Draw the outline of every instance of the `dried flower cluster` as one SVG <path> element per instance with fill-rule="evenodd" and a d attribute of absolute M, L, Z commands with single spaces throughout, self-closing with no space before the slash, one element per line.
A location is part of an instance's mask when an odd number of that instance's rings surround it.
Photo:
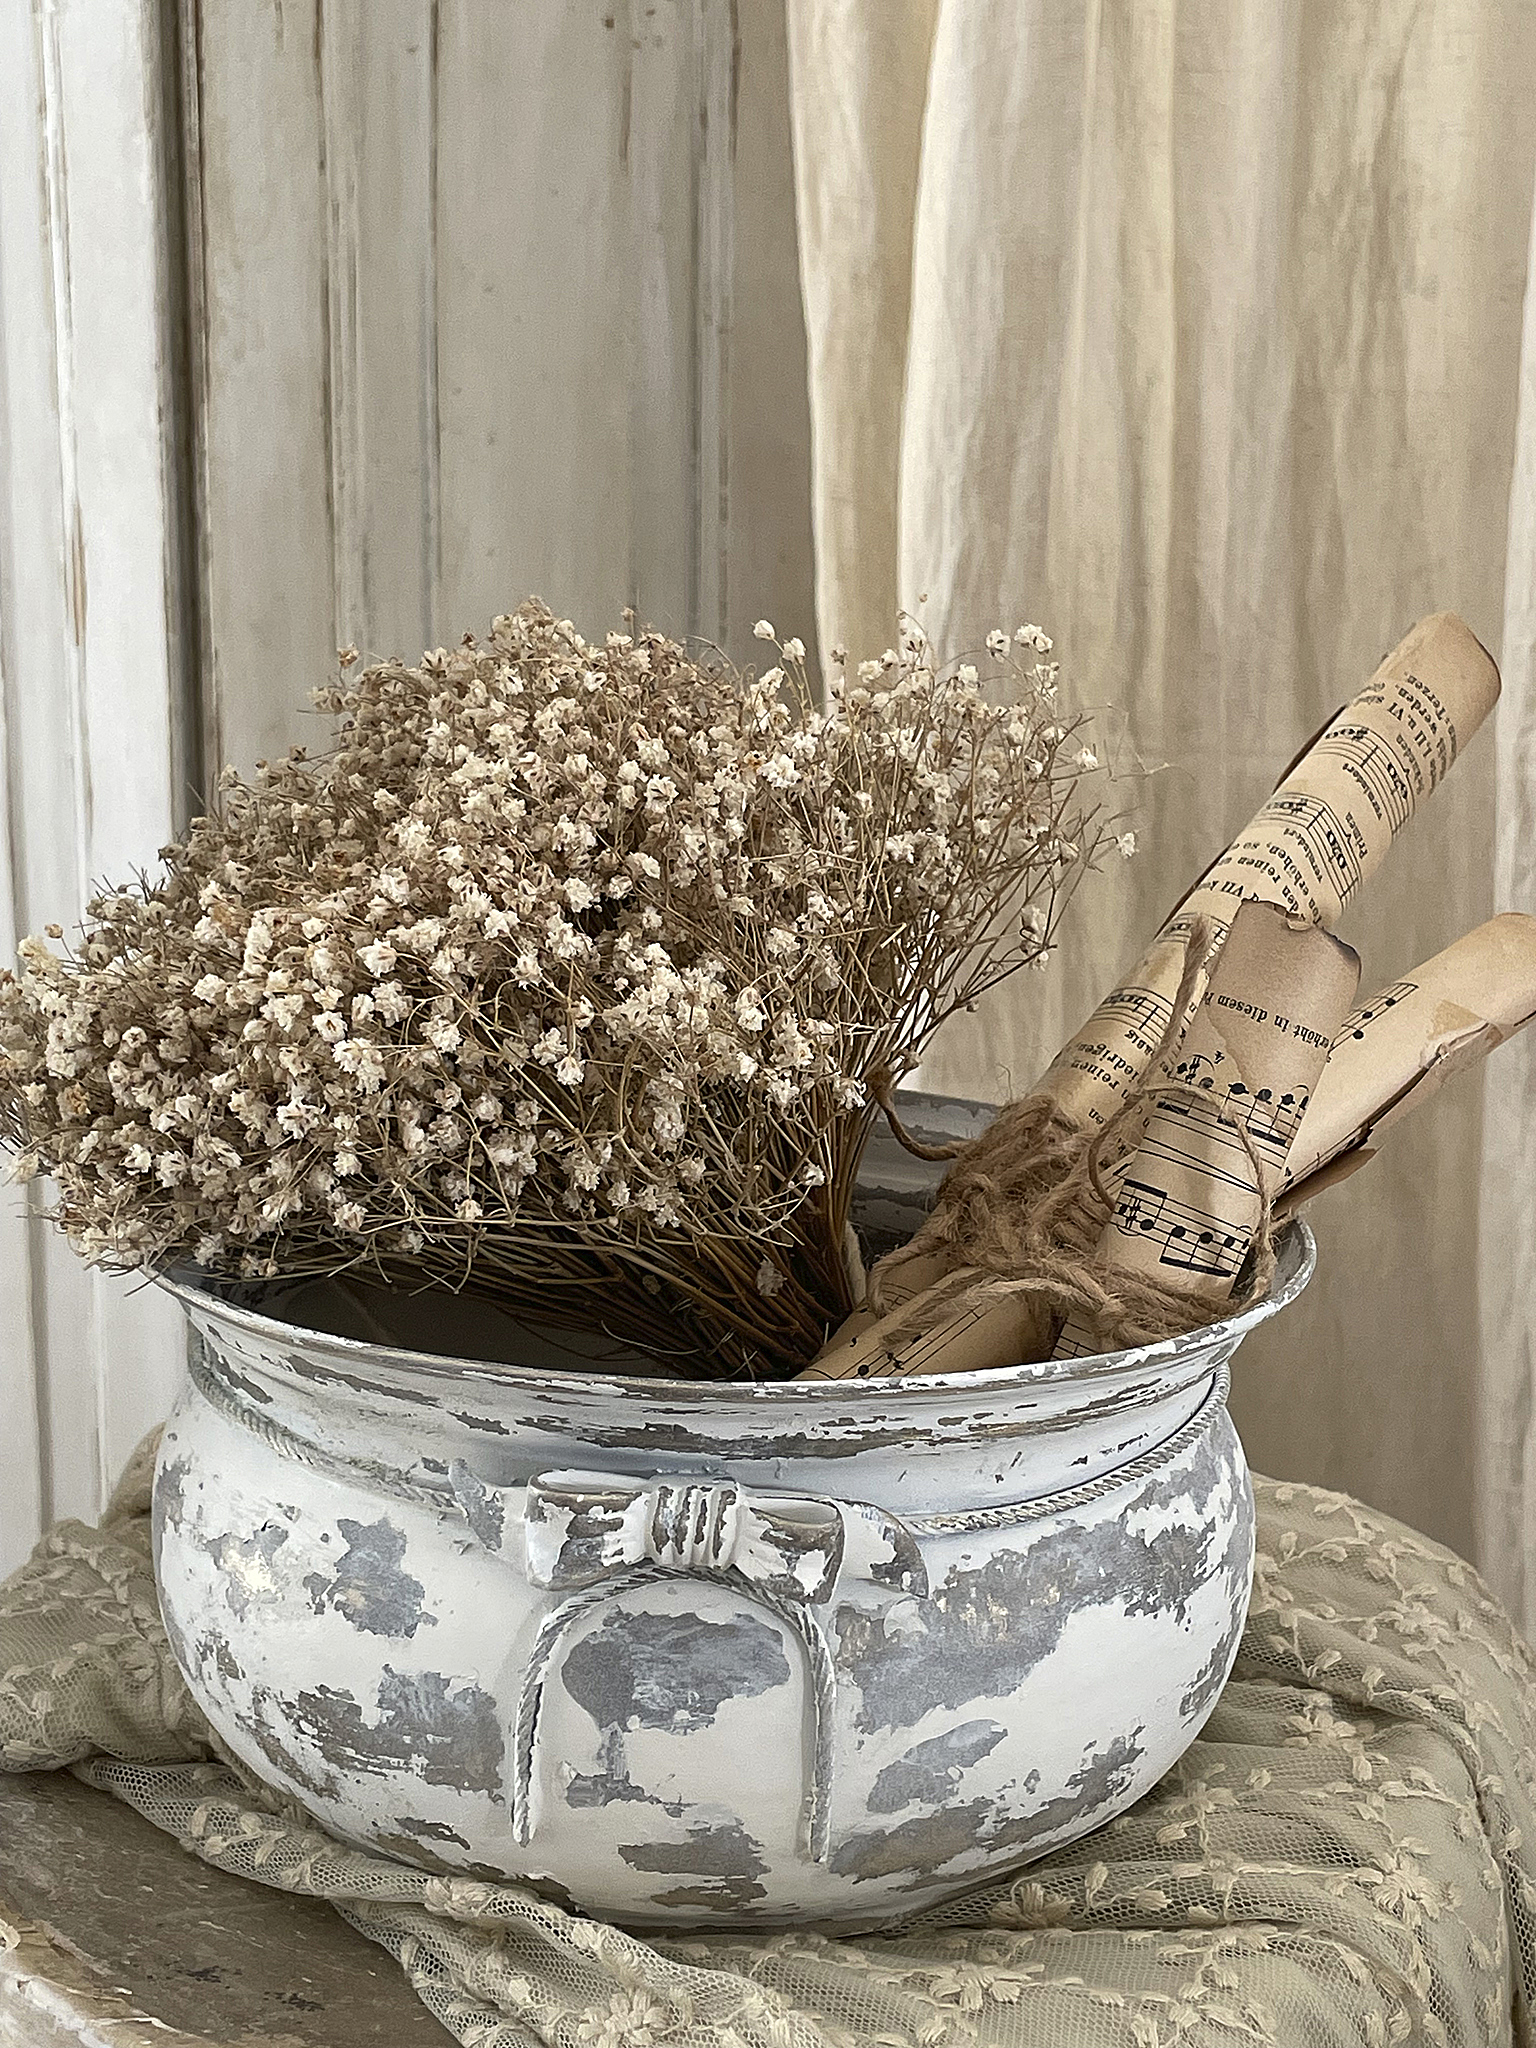
<path fill-rule="evenodd" d="M 972 667 L 939 668 L 918 631 L 812 703 L 797 640 L 759 677 L 704 663 L 656 632 L 611 634 L 599 647 L 532 600 L 477 643 L 371 668 L 320 697 L 343 721 L 334 751 L 222 779 L 220 805 L 164 853 L 164 876 L 96 899 L 75 950 L 30 939 L 0 989 L 0 1104 L 21 1172 L 55 1179 L 60 1221 L 87 1260 L 123 1267 L 189 1262 L 241 1277 L 347 1270 L 395 1285 L 466 1284 L 539 1321 L 596 1324 L 699 1375 L 796 1371 L 851 1304 L 844 1243 L 854 1174 L 876 1100 L 942 1018 L 1019 965 L 1044 960 L 1063 889 L 1093 855 L 1095 828 L 1080 785 L 1095 761 L 1058 709 L 1048 641 L 1031 626 L 987 643 L 1010 702 L 989 702 Z"/>

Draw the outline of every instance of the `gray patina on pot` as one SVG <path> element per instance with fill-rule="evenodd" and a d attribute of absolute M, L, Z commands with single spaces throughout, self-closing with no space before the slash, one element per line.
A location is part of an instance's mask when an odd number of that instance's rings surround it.
<path fill-rule="evenodd" d="M 1139 1351 L 907 1382 L 716 1385 L 463 1363 L 304 1329 L 177 1282 L 193 1328 L 192 1371 L 163 1439 L 155 1492 L 156 1563 L 170 1643 L 196 1697 L 230 1748 L 344 1839 L 445 1871 L 528 1880 L 555 1897 L 630 1923 L 875 1925 L 918 1909 L 1099 1825 L 1145 1792 L 1194 1738 L 1226 1681 L 1246 1612 L 1252 1564 L 1252 1491 L 1225 1404 L 1228 1361 L 1244 1334 L 1296 1296 L 1313 1268 L 1311 1236 L 1291 1225 L 1271 1296 L 1231 1322 Z"/>

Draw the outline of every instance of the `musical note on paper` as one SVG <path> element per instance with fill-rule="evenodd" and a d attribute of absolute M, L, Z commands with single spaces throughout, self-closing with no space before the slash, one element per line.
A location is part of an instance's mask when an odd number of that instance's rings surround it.
<path fill-rule="evenodd" d="M 1432 1095 L 1451 1076 L 1519 1030 L 1536 1012 L 1536 919 L 1507 912 L 1474 930 L 1353 1011 L 1342 1025 L 1285 1163 L 1285 1185 L 1306 1199 L 1305 1182 L 1347 1153 L 1374 1145 L 1397 1118 Z"/>
<path fill-rule="evenodd" d="M 1236 1279 L 1268 1200 L 1280 1186 L 1285 1158 L 1358 983 L 1359 958 L 1334 938 L 1272 904 L 1252 899 L 1240 905 L 1178 1060 L 1153 1096 L 1140 1144 L 1118 1187 L 1114 1212 L 1097 1249 L 1105 1264 L 1172 1282 L 1183 1280 L 1205 1287 Z M 1069 1317 L 1056 1355 L 1077 1355 L 1104 1348 L 1088 1317 Z"/>
<path fill-rule="evenodd" d="M 1251 1088 L 1228 1055 L 1218 1049 L 1182 1057 L 1171 1069 L 1172 1078 L 1186 1087 L 1206 1091 L 1219 1106 L 1218 1115 L 1221 1128 L 1245 1130 L 1254 1146 L 1276 1168 L 1282 1166 L 1310 1099 L 1310 1090 L 1300 1086 Z"/>
<path fill-rule="evenodd" d="M 1218 1232 L 1212 1219 L 1206 1218 L 1203 1223 L 1175 1226 L 1159 1254 L 1159 1265 L 1210 1278 L 1235 1279 L 1253 1232 Z"/>
<path fill-rule="evenodd" d="M 893 1346 L 892 1353 L 900 1376 L 946 1369 L 942 1361 L 944 1350 L 957 1345 L 962 1347 L 994 1312 L 994 1304 L 984 1301 L 961 1307 L 940 1326 L 925 1331 Z M 1011 1311 L 1006 1303 L 1003 1308 L 1005 1318 Z"/>
<path fill-rule="evenodd" d="M 1128 1177 L 1123 1186 L 1115 1212 L 1116 1219 L 1122 1229 L 1129 1234 L 1145 1234 L 1157 1231 L 1168 1197 L 1165 1189 Z"/>
<path fill-rule="evenodd" d="M 1318 904 L 1330 906 L 1327 922 L 1333 922 L 1364 879 L 1370 849 L 1353 816 L 1322 798 L 1298 793 L 1277 795 L 1258 813 L 1249 832 L 1257 843 L 1251 852 L 1233 864 L 1233 873 L 1220 882 L 1210 881 L 1200 886 L 1248 895 L 1255 893 L 1249 885 L 1256 870 L 1284 908 L 1313 922 Z"/>
<path fill-rule="evenodd" d="M 1310 1091 L 1304 1088 L 1249 1090 L 1239 1081 L 1234 1084 L 1228 1095 L 1228 1115 L 1243 1124 L 1255 1147 L 1277 1169 L 1281 1167 L 1310 1099 Z"/>
<path fill-rule="evenodd" d="M 1120 1023 L 1129 1035 L 1133 1035 L 1149 1054 L 1161 1040 L 1172 1015 L 1172 998 L 1150 989 L 1128 986 L 1114 990 L 1102 1006 L 1105 1013 Z"/>
<path fill-rule="evenodd" d="M 828 1348 L 799 1377 L 803 1379 L 871 1379 L 948 1372 L 963 1372 L 1008 1365 L 1044 1356 L 1053 1320 L 1050 1310 L 1026 1292 L 1012 1295 L 982 1296 L 967 1302 L 962 1296 L 926 1328 L 914 1333 L 904 1322 L 905 1301 L 880 1318 L 872 1317 L 851 1337 Z"/>
<path fill-rule="evenodd" d="M 1158 1265 L 1201 1274 L 1234 1277 L 1248 1246 L 1243 1234 L 1224 1227 L 1221 1216 L 1177 1201 L 1163 1188 L 1138 1179 L 1126 1180 L 1115 1213 L 1115 1224 L 1123 1234 L 1132 1235 L 1154 1248 Z"/>
<path fill-rule="evenodd" d="M 1411 816 L 1422 784 L 1411 781 L 1396 753 L 1381 744 L 1380 737 L 1373 727 L 1364 723 L 1348 724 L 1336 720 L 1319 743 L 1319 755 L 1330 755 L 1342 764 L 1366 799 L 1379 821 L 1392 833 L 1398 832 Z"/>
<path fill-rule="evenodd" d="M 1289 771 L 1269 802 L 1199 879 L 1122 987 L 1147 993 L 1170 1005 L 1184 967 L 1181 948 L 1169 943 L 1191 915 L 1204 915 L 1225 934 L 1240 903 L 1251 898 L 1272 902 L 1328 930 L 1384 857 L 1396 833 L 1443 778 L 1498 697 L 1498 671 L 1468 628 L 1451 614 L 1437 614 L 1416 626 Z M 1115 1005 L 1123 990 L 1117 990 L 1062 1049 L 1039 1085 L 1073 1115 L 1103 1125 L 1144 1073 L 1156 1040 L 1128 1032 Z"/>
<path fill-rule="evenodd" d="M 1081 1104 L 1081 1112 L 1089 1123 L 1104 1122 L 1106 1112 L 1097 1105 L 1113 1106 L 1142 1073 L 1166 1033 L 1183 968 L 1186 931 L 1170 931 L 1142 964 L 1140 981 L 1128 982 L 1112 991 L 1095 1014 L 1096 1032 L 1083 1031 L 1057 1058 L 1073 1079 L 1066 1085 Z"/>
<path fill-rule="evenodd" d="M 1205 1054 L 1192 1054 L 1180 1059 L 1172 1069 L 1173 1077 L 1188 1086 L 1215 1091 L 1221 1082 L 1219 1055 Z"/>
<path fill-rule="evenodd" d="M 1185 938 L 1194 915 L 1206 916 L 1224 938 L 1239 903 L 1250 898 L 1290 904 L 1326 930 L 1379 863 L 1405 819 L 1441 781 L 1498 698 L 1498 670 L 1463 622 L 1448 613 L 1423 619 L 1382 663 L 1369 685 L 1327 725 L 1284 774 L 1275 796 L 1313 799 L 1331 815 L 1303 863 L 1265 827 L 1262 811 L 1180 902 L 1147 953 L 1059 1053 L 1038 1087 L 1087 1124 L 1103 1126 L 1140 1080 L 1167 1028 L 1186 963 Z M 1295 1128 L 1293 1150 L 1306 1148 L 1310 1133 L 1329 1127 L 1318 1111 L 1360 1124 L 1367 1102 L 1382 1102 L 1376 1077 L 1367 1075 L 1320 1094 L 1255 1087 L 1244 1126 L 1268 1173 L 1289 1129 Z M 927 1370 L 960 1370 L 1044 1355 L 1031 1347 L 1031 1327 L 1039 1315 L 1022 1296 L 1015 1320 L 1007 1323 L 998 1309 L 967 1330 L 964 1343 L 949 1349 L 936 1340 Z M 944 1284 L 945 1258 L 938 1253 L 911 1266 L 914 1291 Z M 866 1314 L 849 1319 L 858 1329 L 828 1348 L 843 1360 L 876 1321 Z M 1291 808 L 1287 833 L 1321 825 L 1324 812 Z M 1447 1070 L 1448 1049 L 1466 1042 L 1436 1035 L 1436 1072 Z M 1390 1008 L 1357 1021 L 1355 1043 L 1381 1015 L 1391 1021 Z M 839 1376 L 840 1366 L 819 1361 L 809 1369 L 813 1376 Z M 890 1370 L 888 1362 L 868 1364 L 870 1376 Z M 1226 1107 L 1233 1111 L 1242 1099 L 1229 1089 Z M 1429 1085 L 1421 1079 L 1406 1085 L 1415 1095 Z M 1100 1348 L 1092 1331 L 1081 1349 Z M 1321 878 L 1308 884 L 1308 867 Z"/>
<path fill-rule="evenodd" d="M 1221 1100 L 1193 1101 L 1187 1096 L 1171 1091 L 1159 1100 L 1157 1117 L 1149 1121 L 1138 1156 L 1162 1164 L 1177 1177 L 1184 1168 L 1192 1168 L 1198 1177 L 1222 1181 L 1235 1189 L 1255 1186 L 1255 1166 L 1237 1126 L 1225 1114 Z"/>
<path fill-rule="evenodd" d="M 1401 981 L 1375 995 L 1369 1002 L 1353 1011 L 1341 1029 L 1340 1038 L 1363 1039 L 1370 1026 L 1386 1015 L 1416 992 L 1419 984 L 1412 981 Z"/>

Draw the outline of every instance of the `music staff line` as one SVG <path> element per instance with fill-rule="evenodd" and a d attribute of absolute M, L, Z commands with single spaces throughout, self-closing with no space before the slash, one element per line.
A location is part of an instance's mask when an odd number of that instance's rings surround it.
<path fill-rule="evenodd" d="M 1199 1077 L 1201 1059 L 1198 1055 L 1174 1068 L 1173 1078 L 1202 1093 L 1198 1096 L 1169 1093 L 1159 1099 L 1158 1114 L 1183 1117 L 1187 1125 L 1226 1145 L 1245 1151 L 1237 1131 L 1244 1130 L 1265 1163 L 1282 1163 L 1308 1105 L 1311 1095 L 1305 1088 L 1275 1092 L 1268 1088 L 1252 1091 L 1238 1078 L 1225 1086 Z"/>
<path fill-rule="evenodd" d="M 1283 842 L 1269 850 L 1278 863 L 1287 849 L 1283 841 L 1290 840 L 1310 864 L 1315 879 L 1326 880 L 1342 903 L 1347 903 L 1363 879 L 1363 861 L 1346 824 L 1326 800 L 1308 795 L 1279 793 L 1264 808 L 1255 824 L 1273 827 Z"/>
<path fill-rule="evenodd" d="M 1252 1233 L 1233 1229 L 1223 1218 L 1188 1202 L 1181 1202 L 1167 1190 L 1137 1178 L 1125 1181 L 1115 1213 L 1115 1227 L 1129 1237 L 1155 1245 L 1159 1266 L 1220 1278 L 1235 1277 L 1247 1250 Z"/>
<path fill-rule="evenodd" d="M 1394 750 L 1379 732 L 1361 724 L 1333 728 L 1317 746 L 1317 757 L 1334 757 L 1362 790 L 1378 818 L 1395 834 L 1411 817 L 1416 799 Z"/>
<path fill-rule="evenodd" d="M 1419 984 L 1411 981 L 1401 981 L 1382 991 L 1347 1017 L 1335 1040 L 1335 1045 L 1343 1042 L 1346 1037 L 1356 1040 L 1361 1039 L 1372 1024 L 1418 990 Z"/>

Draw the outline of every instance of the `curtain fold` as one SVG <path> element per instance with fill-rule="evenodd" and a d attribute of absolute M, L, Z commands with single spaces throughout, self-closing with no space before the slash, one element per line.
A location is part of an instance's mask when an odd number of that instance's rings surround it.
<path fill-rule="evenodd" d="M 796 200 L 812 406 L 812 455 L 818 586 L 818 630 L 821 647 L 888 645 L 903 598 L 897 590 L 897 491 L 912 264 L 931 41 L 940 0 L 822 0 L 787 7 Z"/>
<path fill-rule="evenodd" d="M 1536 1031 L 1535 1027 L 1492 1060 L 1487 1071 L 1482 1198 L 1482 1343 L 1476 1485 L 1478 1549 L 1494 1584 L 1529 1632 L 1536 1630 L 1536 1435 L 1532 1396 L 1536 1393 Z M 1527 284 L 1510 507 L 1502 641 L 1503 691 L 1497 713 L 1495 897 L 1499 909 L 1536 914 L 1536 289 Z M 1536 213 L 1533 209 L 1528 277 L 1536 281 Z"/>
<path fill-rule="evenodd" d="M 1452 10 L 1390 0 L 1368 10 L 1249 0 L 1082 0 L 789 0 L 802 271 L 810 347 L 819 613 L 824 644 L 878 653 L 905 604 L 951 652 L 1029 616 L 1051 631 L 1079 697 L 1099 711 L 1143 847 L 1135 863 L 1087 884 L 1054 967 L 948 1027 L 924 1065 L 925 1084 L 1001 1100 L 1022 1090 L 1190 881 L 1261 802 L 1281 766 L 1420 614 L 1450 606 L 1506 661 L 1499 731 L 1482 734 L 1351 914 L 1368 988 L 1385 984 L 1493 912 L 1498 788 L 1500 901 L 1536 910 L 1531 853 L 1531 558 L 1536 452 L 1524 452 L 1510 516 L 1536 143 L 1536 16 L 1518 0 L 1472 0 Z M 1480 1076 L 1454 1083 L 1361 1178 L 1316 1204 L 1322 1268 L 1304 1303 L 1250 1343 L 1238 1361 L 1234 1408 L 1256 1464 L 1361 1494 L 1483 1559 L 1517 1603 L 1525 1594 L 1516 1552 L 1536 1528 L 1523 1473 L 1536 1292 L 1530 1054 L 1510 1048 L 1489 1075 L 1494 1111 L 1484 1124 Z"/>

